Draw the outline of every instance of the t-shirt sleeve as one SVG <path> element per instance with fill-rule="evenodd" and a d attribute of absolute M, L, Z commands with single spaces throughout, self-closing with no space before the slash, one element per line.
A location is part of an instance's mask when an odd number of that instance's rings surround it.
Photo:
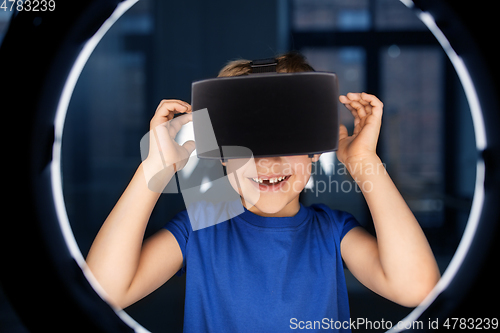
<path fill-rule="evenodd" d="M 341 230 L 340 239 L 341 241 L 347 233 L 352 229 L 361 225 L 359 223 L 356 219 L 352 214 L 346 212 L 340 211 L 336 211 L 341 215 L 341 219 L 343 222 L 343 226 Z"/>
<path fill-rule="evenodd" d="M 343 237 L 352 229 L 361 225 L 359 223 L 353 215 L 347 212 L 338 210 L 332 210 L 327 206 L 323 204 L 313 205 L 317 208 L 315 209 L 319 208 L 329 215 L 329 220 L 334 223 L 329 224 L 332 226 L 334 234 L 339 237 L 339 241 L 342 241 Z"/>
<path fill-rule="evenodd" d="M 186 250 L 189 237 L 192 230 L 189 218 L 186 210 L 184 210 L 174 216 L 164 227 L 164 228 L 168 230 L 173 234 L 177 241 L 181 250 L 183 257 L 183 263 L 182 268 L 175 274 L 182 275 L 186 270 Z"/>

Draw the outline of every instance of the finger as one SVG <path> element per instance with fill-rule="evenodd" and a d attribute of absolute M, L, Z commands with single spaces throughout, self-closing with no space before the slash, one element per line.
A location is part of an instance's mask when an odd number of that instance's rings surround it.
<path fill-rule="evenodd" d="M 363 98 L 365 96 L 369 96 L 377 98 L 374 96 L 363 92 L 361 93 L 348 93 L 347 96 L 348 96 L 350 100 L 356 101 L 358 102 L 366 107 L 368 107 L 366 111 L 369 112 L 371 112 L 371 106 L 370 101 Z"/>
<path fill-rule="evenodd" d="M 356 125 L 360 122 L 360 118 L 356 109 L 349 105 L 346 105 L 346 107 L 351 113 L 354 118 L 354 124 Z"/>
<path fill-rule="evenodd" d="M 345 107 L 350 111 L 354 118 L 354 126 L 356 126 L 360 123 L 361 123 L 364 116 L 366 116 L 367 112 L 366 111 L 366 107 L 359 102 L 354 100 L 355 99 L 360 98 L 360 94 L 358 93 L 350 93 L 349 92 L 348 97 L 344 95 L 339 96 L 339 100 L 343 103 L 344 103 Z M 353 99 L 352 101 L 349 97 L 350 97 L 354 98 Z M 362 108 L 364 107 L 365 109 Z"/>
<path fill-rule="evenodd" d="M 168 126 L 169 130 L 169 133 L 172 138 L 174 138 L 182 127 L 184 125 L 192 121 L 192 114 L 184 114 L 182 115 L 177 117 L 170 121 Z"/>
<path fill-rule="evenodd" d="M 367 114 L 371 113 L 371 106 L 369 102 L 364 100 L 362 97 L 362 93 L 348 93 L 347 96 L 342 95 L 338 97 L 340 98 L 339 99 L 346 107 L 352 111 L 348 106 L 349 105 L 350 105 L 354 102 L 356 102 L 360 104 L 365 107 L 365 111 Z"/>
<path fill-rule="evenodd" d="M 378 117 L 382 117 L 383 109 L 383 103 L 375 96 L 370 94 L 364 93 L 362 93 L 362 96 L 363 100 L 369 103 L 371 107 L 371 113 Z"/>
<path fill-rule="evenodd" d="M 191 140 L 187 141 L 181 146 L 187 150 L 189 157 L 195 149 L 196 147 L 195 141 Z"/>
<path fill-rule="evenodd" d="M 167 152 L 171 150 L 172 146 L 172 141 L 173 141 L 169 134 L 168 127 L 170 126 L 168 122 L 165 122 L 152 128 L 150 132 L 153 134 L 155 145 L 159 152 Z"/>
<path fill-rule="evenodd" d="M 344 104 L 346 104 L 350 103 L 351 100 L 344 95 L 340 95 L 339 97 L 339 101 Z"/>
<path fill-rule="evenodd" d="M 358 122 L 357 124 L 356 122 L 353 130 L 353 134 L 351 135 L 356 136 L 361 132 L 361 131 L 363 127 L 363 124 L 361 124 Z"/>
<path fill-rule="evenodd" d="M 363 99 L 363 94 L 367 94 L 365 93 L 348 93 L 349 97 L 352 98 L 352 101 L 355 101 L 362 105 L 364 108 L 365 109 L 361 112 L 360 117 L 363 118 L 364 116 L 371 115 L 372 113 L 372 106 L 369 101 Z"/>
<path fill-rule="evenodd" d="M 358 102 L 364 106 L 365 112 L 368 116 L 369 115 L 372 113 L 372 106 L 368 100 L 363 99 L 363 94 L 365 94 L 366 93 L 361 93 L 360 95 L 360 99 L 356 101 Z"/>
<path fill-rule="evenodd" d="M 352 101 L 359 101 L 363 98 L 361 98 L 361 93 L 353 93 L 351 92 L 346 95 L 348 99 L 350 99 Z"/>
<path fill-rule="evenodd" d="M 159 105 L 154 115 L 163 118 L 167 118 L 167 120 L 171 120 L 175 114 L 180 112 L 187 113 L 191 112 L 191 106 L 187 103 L 180 100 L 162 100 Z"/>
<path fill-rule="evenodd" d="M 344 103 L 344 105 L 348 110 L 352 112 L 355 111 L 357 111 L 350 105 L 351 101 L 348 102 L 350 103 Z"/>
<path fill-rule="evenodd" d="M 339 127 L 339 141 L 344 139 L 348 137 L 348 131 L 346 127 L 342 123 Z"/>
<path fill-rule="evenodd" d="M 339 100 L 349 111 L 353 112 L 357 111 L 351 106 L 352 100 L 351 100 L 347 97 L 343 95 L 341 95 L 339 96 Z"/>
<path fill-rule="evenodd" d="M 159 105 L 157 108 L 157 110 L 162 106 L 165 104 L 178 104 L 186 107 L 189 108 L 191 107 L 190 104 L 184 101 L 176 99 L 163 99 L 159 104 Z"/>
<path fill-rule="evenodd" d="M 190 113 L 186 114 L 184 114 L 171 120 L 168 126 L 176 132 L 171 133 L 173 134 L 177 134 L 181 128 L 183 126 L 192 121 L 193 121 L 193 115 Z"/>
<path fill-rule="evenodd" d="M 369 115 L 371 115 L 373 111 L 372 110 L 372 106 L 369 104 L 364 106 L 366 114 Z"/>
<path fill-rule="evenodd" d="M 351 107 L 355 109 L 357 113 L 361 120 L 363 118 L 367 115 L 366 113 L 365 106 L 361 104 L 362 103 L 356 101 L 352 101 L 350 105 Z"/>

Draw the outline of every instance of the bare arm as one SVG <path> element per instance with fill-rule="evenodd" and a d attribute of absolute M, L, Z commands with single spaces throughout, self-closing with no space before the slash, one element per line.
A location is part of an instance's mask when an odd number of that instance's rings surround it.
<path fill-rule="evenodd" d="M 385 168 L 375 152 L 381 121 L 383 104 L 374 96 L 366 94 L 348 94 L 348 96 L 342 96 L 341 100 L 355 116 L 355 129 L 353 135 L 349 137 L 345 128 L 341 128 L 339 148 L 340 152 L 339 158 L 344 163 L 362 191 L 371 213 L 375 225 L 376 239 L 361 228 L 356 228 L 347 233 L 341 244 L 342 255 L 350 271 L 367 287 L 387 298 L 405 306 L 417 306 L 436 284 L 440 276 L 436 262 L 426 238 L 417 221 L 387 173 Z"/>
<path fill-rule="evenodd" d="M 168 230 L 161 230 L 143 243 L 144 233 L 151 214 L 162 190 L 177 170 L 181 170 L 194 147 L 194 142 L 190 141 L 181 146 L 173 140 L 180 127 L 191 119 L 190 116 L 183 116 L 171 121 L 175 112 L 192 112 L 189 104 L 175 99 L 161 102 L 151 122 L 149 157 L 140 165 L 130 183 L 105 221 L 93 243 L 86 260 L 89 267 L 114 304 L 123 308 L 142 298 L 163 284 L 181 267 L 183 259 L 181 251 L 174 236 Z"/>

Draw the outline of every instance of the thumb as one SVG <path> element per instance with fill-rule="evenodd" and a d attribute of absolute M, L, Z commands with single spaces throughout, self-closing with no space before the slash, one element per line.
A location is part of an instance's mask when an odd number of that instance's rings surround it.
<path fill-rule="evenodd" d="M 196 146 L 194 141 L 192 140 L 188 140 L 190 141 L 186 141 L 182 146 L 185 150 L 186 149 L 190 156 L 194 149 L 195 151 Z"/>
<path fill-rule="evenodd" d="M 347 136 L 348 138 L 348 133 L 347 129 L 345 125 L 341 124 L 339 127 L 339 141 L 346 138 Z"/>

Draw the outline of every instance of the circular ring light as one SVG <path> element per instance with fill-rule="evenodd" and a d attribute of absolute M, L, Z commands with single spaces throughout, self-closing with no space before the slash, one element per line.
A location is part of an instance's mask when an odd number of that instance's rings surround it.
<path fill-rule="evenodd" d="M 61 142 L 65 117 L 74 87 L 86 62 L 101 39 L 118 18 L 139 0 L 75 0 L 71 2 L 58 2 L 54 12 L 23 12 L 15 15 L 0 50 L 0 64 L 13 64 L 15 71 L 7 72 L 2 81 L 2 90 L 10 100 L 19 103 L 10 113 L 12 124 L 22 123 L 21 130 L 16 133 L 14 148 L 10 155 L 18 162 L 15 183 L 11 188 L 13 197 L 21 200 L 11 206 L 10 216 L 16 216 L 15 220 L 4 224 L 0 242 L 3 267 L 0 275 L 3 288 L 23 321 L 30 330 L 70 331 L 75 322 L 83 331 L 102 332 L 148 332 L 122 310 L 112 307 L 105 301 L 106 297 L 88 269 L 72 233 L 63 200 L 61 167 Z M 473 72 L 466 65 L 478 55 L 458 43 L 450 43 L 449 35 L 463 36 L 463 28 L 436 2 L 418 6 L 410 0 L 400 0 L 408 7 L 414 10 L 440 43 L 455 69 L 464 89 L 472 115 L 478 154 L 475 191 L 469 219 L 461 241 L 455 254 L 438 284 L 427 298 L 404 319 L 402 323 L 410 323 L 424 316 L 443 317 L 452 310 L 452 303 L 457 302 L 464 293 L 463 283 L 468 286 L 481 262 L 478 258 L 485 255 L 499 214 L 498 202 L 500 187 L 494 175 L 495 156 L 499 156 L 498 145 L 498 133 L 493 130 L 498 121 L 490 94 L 480 91 L 488 89 L 482 70 L 475 67 Z M 390 331 L 400 331 L 396 326 Z M 492 186 L 485 186 L 487 179 Z M 441 30 L 440 25 L 449 27 Z"/>

